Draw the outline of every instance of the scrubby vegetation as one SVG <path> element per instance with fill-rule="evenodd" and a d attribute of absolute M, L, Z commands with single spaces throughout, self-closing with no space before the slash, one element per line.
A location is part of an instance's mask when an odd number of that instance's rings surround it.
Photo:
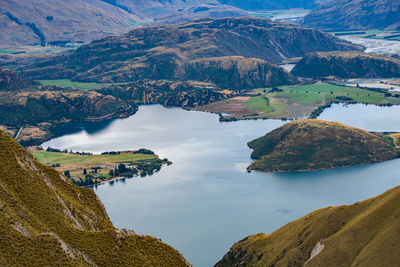
<path fill-rule="evenodd" d="M 0 266 L 91 266 L 95 265 L 102 266 L 188 266 L 186 260 L 174 249 L 154 237 L 138 235 L 132 231 L 115 229 L 108 217 L 104 208 L 92 190 L 76 186 L 53 168 L 41 164 L 10 137 L 2 131 L 0 133 Z"/>
<path fill-rule="evenodd" d="M 256 170 L 269 172 L 286 171 L 294 171 L 317 170 L 375 162 L 396 158 L 400 155 L 392 137 L 388 135 L 371 133 L 360 129 L 350 127 L 340 123 L 317 120 L 298 120 L 287 124 L 274 130 L 263 137 L 254 140 L 248 143 L 248 146 L 254 150 L 251 155 L 252 159 L 258 159 L 247 168 L 250 170 Z"/>

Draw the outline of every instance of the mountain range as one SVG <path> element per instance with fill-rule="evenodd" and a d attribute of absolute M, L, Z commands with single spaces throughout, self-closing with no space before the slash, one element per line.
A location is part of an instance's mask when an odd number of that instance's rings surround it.
<path fill-rule="evenodd" d="M 0 44 L 9 46 L 18 45 L 62 45 L 66 43 L 87 42 L 113 34 L 120 34 L 141 25 L 179 23 L 190 20 L 209 17 L 214 18 L 247 16 L 254 11 L 277 9 L 302 8 L 315 8 L 322 0 L 292 0 L 288 1 L 266 0 L 239 1 L 235 0 L 171 0 L 167 1 L 161 0 L 65 0 L 54 0 L 50 2 L 37 0 L 11 0 L 2 2 L 0 6 L 0 25 L 2 29 L 0 33 Z"/>
<path fill-rule="evenodd" d="M 124 35 L 108 37 L 80 47 L 71 53 L 49 58 L 24 67 L 20 70 L 30 77 L 36 79 L 51 79 L 66 78 L 78 81 L 93 82 L 127 82 L 146 79 L 155 80 L 165 79 L 170 80 L 193 80 L 213 83 L 223 88 L 230 87 L 237 89 L 252 87 L 261 87 L 293 83 L 296 79 L 285 71 L 272 63 L 280 63 L 291 58 L 301 57 L 311 52 L 324 51 L 334 51 L 363 50 L 364 48 L 320 31 L 274 22 L 268 19 L 252 18 L 226 18 L 222 19 L 203 19 L 176 25 L 145 27 L 135 29 Z"/>
<path fill-rule="evenodd" d="M 305 26 L 322 29 L 339 30 L 366 30 L 370 29 L 389 30 L 400 30 L 400 0 L 335 0 L 319 6 L 312 12 L 303 18 L 300 23 Z"/>

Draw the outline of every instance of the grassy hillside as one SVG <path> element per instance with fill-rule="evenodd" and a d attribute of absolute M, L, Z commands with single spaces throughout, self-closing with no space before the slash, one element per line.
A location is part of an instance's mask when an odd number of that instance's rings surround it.
<path fill-rule="evenodd" d="M 39 163 L 7 134 L 0 132 L 0 233 L 0 265 L 27 266 L 91 266 L 95 265 L 104 266 L 188 266 L 187 262 L 177 251 L 153 237 L 138 235 L 132 231 L 115 229 L 108 217 L 104 208 L 93 191 L 75 186 L 56 171 Z"/>
<path fill-rule="evenodd" d="M 399 249 L 400 239 L 398 219 L 400 212 L 400 187 L 396 187 L 377 197 L 373 198 L 347 206 L 329 207 L 315 211 L 291 223 L 268 235 L 260 233 L 246 238 L 233 245 L 229 251 L 215 267 L 256 266 L 305 266 L 334 266 L 338 267 L 351 266 L 398 266 L 400 259 Z"/>
<path fill-rule="evenodd" d="M 358 52 L 330 52 L 326 53 L 310 53 L 298 62 L 291 72 L 295 75 L 303 77 L 321 77 L 334 76 L 342 78 L 383 78 L 400 77 L 400 59 L 392 57 Z"/>
<path fill-rule="evenodd" d="M 399 152 L 392 136 L 378 135 L 359 129 L 347 126 L 341 123 L 318 120 L 298 120 L 284 125 L 276 129 L 262 137 L 249 142 L 248 146 L 254 150 L 251 155 L 252 159 L 258 159 L 250 165 L 248 169 L 270 172 L 279 171 L 292 171 L 315 170 L 355 165 L 365 163 L 377 162 L 398 157 Z"/>

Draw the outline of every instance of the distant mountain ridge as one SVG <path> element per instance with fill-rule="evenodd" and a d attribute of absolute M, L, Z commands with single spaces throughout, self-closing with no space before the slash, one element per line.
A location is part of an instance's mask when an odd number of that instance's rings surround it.
<path fill-rule="evenodd" d="M 366 30 L 370 29 L 389 30 L 400 30 L 400 0 L 335 0 L 319 6 L 312 12 L 305 17 L 300 22 L 301 24 L 310 27 L 321 29 L 348 30 Z"/>
<path fill-rule="evenodd" d="M 110 35 L 124 33 L 133 28 L 143 25 L 159 25 L 177 23 L 207 17 L 216 18 L 249 16 L 249 12 L 276 9 L 305 8 L 314 8 L 322 0 L 292 0 L 288 1 L 270 0 L 254 0 L 248 1 L 226 0 L 170 0 L 166 1 L 160 0 L 70 0 L 66 1 L 58 0 L 49 1 L 31 0 L 11 0 L 2 2 L 0 6 L 0 23 L 2 30 L 0 34 L 0 44 L 9 46 L 18 45 L 60 45 L 70 42 L 88 42 Z"/>
<path fill-rule="evenodd" d="M 117 7 L 98 0 L 70 0 L 66 1 L 56 0 L 50 2 L 37 0 L 12 0 L 8 1 L 2 1 L 0 7 L 0 23 L 2 30 L 0 33 L 0 45 L 30 45 L 61 44 L 64 42 L 87 42 L 113 34 L 125 32 L 133 28 L 132 22 L 140 22 L 140 18 Z"/>
<path fill-rule="evenodd" d="M 224 19 L 203 19 L 175 25 L 148 27 L 141 27 L 121 36 L 115 36 L 95 41 L 90 44 L 82 46 L 72 53 L 54 57 L 25 67 L 21 69 L 32 78 L 41 79 L 67 78 L 79 81 L 114 82 L 126 82 L 144 79 L 158 80 L 163 79 L 181 80 L 186 79 L 201 81 L 213 82 L 222 87 L 232 86 L 235 88 L 257 86 L 267 86 L 292 83 L 295 79 L 290 74 L 267 62 L 278 63 L 287 58 L 301 57 L 310 52 L 341 50 L 362 50 L 362 47 L 319 31 L 275 22 L 268 19 L 244 18 L 226 18 Z M 230 76 L 234 78 L 233 84 L 219 81 L 218 75 Z M 255 77 L 249 79 L 254 73 Z M 237 57 L 243 57 L 240 61 Z"/>

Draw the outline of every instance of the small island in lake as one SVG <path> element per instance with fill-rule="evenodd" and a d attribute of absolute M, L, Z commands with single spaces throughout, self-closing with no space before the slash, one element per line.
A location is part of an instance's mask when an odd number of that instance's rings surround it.
<path fill-rule="evenodd" d="M 63 174 L 76 184 L 82 186 L 90 186 L 115 179 L 120 178 L 130 178 L 136 176 L 144 177 L 160 170 L 163 165 L 169 165 L 173 163 L 166 159 L 160 159 L 153 151 L 146 149 L 141 149 L 133 151 L 118 151 L 104 152 L 100 154 L 95 154 L 84 152 L 76 152 L 51 148 L 43 150 L 39 147 L 38 149 L 31 151 L 37 160 L 43 164 L 50 165 Z"/>
<path fill-rule="evenodd" d="M 248 167 L 248 171 L 255 170 L 269 172 L 299 171 L 318 170 L 362 164 L 382 161 L 399 157 L 398 134 L 379 134 L 348 126 L 341 123 L 307 119 L 308 120 L 299 120 L 285 124 L 262 137 L 254 140 L 247 144 L 253 151 L 250 157 L 257 160 Z"/>

